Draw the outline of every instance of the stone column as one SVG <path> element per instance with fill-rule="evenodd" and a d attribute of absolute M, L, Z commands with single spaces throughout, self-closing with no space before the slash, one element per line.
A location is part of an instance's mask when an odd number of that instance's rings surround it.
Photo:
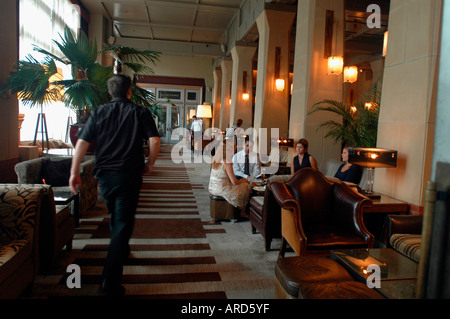
<path fill-rule="evenodd" d="M 0 183 L 17 183 L 17 178 L 14 170 L 14 166 L 19 160 L 19 122 L 18 99 L 14 96 L 7 98 L 1 98 L 0 115 Z M 2 87 L 3 82 L 9 77 L 9 73 L 12 67 L 18 58 L 18 36 L 17 32 L 18 28 L 18 0 L 14 1 L 6 1 L 2 2 L 2 10 L 0 10 L 0 27 L 2 31 L 0 34 L 0 42 L 3 46 L 2 53 L 2 57 L 0 60 L 0 87 Z"/>
<path fill-rule="evenodd" d="M 289 112 L 289 55 L 290 32 L 296 12 L 269 10 L 265 9 L 257 18 L 256 21 L 259 34 L 258 60 L 257 73 L 257 80 L 255 102 L 254 129 L 268 128 L 268 137 L 267 142 L 270 143 L 270 128 L 278 128 L 281 135 L 288 130 Z M 283 91 L 275 91 L 276 54 L 277 48 L 279 48 L 280 59 L 279 62 L 279 77 L 285 80 L 285 87 Z"/>
<path fill-rule="evenodd" d="M 344 0 L 299 0 L 298 6 L 296 43 L 294 63 L 293 90 L 291 110 L 289 137 L 296 139 L 305 138 L 309 141 L 309 153 L 315 157 L 320 165 L 322 161 L 331 158 L 340 159 L 340 145 L 335 143 L 333 138 L 325 138 L 326 133 L 322 130 L 317 131 L 317 127 L 323 122 L 330 119 L 339 120 L 339 117 L 333 116 L 328 112 L 318 112 L 308 116 L 312 105 L 322 100 L 327 99 L 342 101 L 343 97 L 343 76 L 327 75 L 328 60 L 325 56 L 325 26 L 326 10 L 334 11 L 335 24 L 333 30 L 333 54 L 343 56 L 344 30 Z"/>
<path fill-rule="evenodd" d="M 239 118 L 243 119 L 243 123 L 242 128 L 245 129 L 252 126 L 253 118 L 253 114 L 252 105 L 253 101 L 252 84 L 252 60 L 256 51 L 256 46 L 247 46 L 238 43 L 236 46 L 231 49 L 231 53 L 233 62 L 232 87 L 232 102 L 230 112 L 230 126 L 236 123 Z M 243 100 L 244 86 L 248 95 L 248 100 Z M 244 71 L 246 75 L 245 78 L 245 85 L 244 82 Z"/>
<path fill-rule="evenodd" d="M 389 40 L 385 66 L 379 122 L 377 146 L 381 148 L 393 149 L 398 151 L 398 163 L 396 169 L 375 169 L 374 190 L 411 203 L 413 211 L 418 211 L 424 204 L 424 196 L 426 183 L 431 177 L 433 146 L 436 122 L 436 110 L 439 64 L 439 46 L 440 48 L 442 0 L 434 0 L 426 1 L 414 0 L 410 1 L 392 0 L 390 5 L 389 26 Z"/>
<path fill-rule="evenodd" d="M 232 70 L 233 62 L 229 59 L 225 58 L 220 64 L 222 72 L 222 78 L 221 97 L 220 120 L 219 128 L 222 130 L 226 130 L 227 127 L 229 127 L 230 119 L 230 112 L 231 106 L 230 102 L 231 96 L 230 91 L 231 93 Z"/>

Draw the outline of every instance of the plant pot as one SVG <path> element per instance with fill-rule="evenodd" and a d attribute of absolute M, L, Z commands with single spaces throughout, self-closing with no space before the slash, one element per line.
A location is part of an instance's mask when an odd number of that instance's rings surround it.
<path fill-rule="evenodd" d="M 79 131 L 85 125 L 83 124 L 72 124 L 74 125 L 70 125 L 70 138 L 71 142 L 75 149 L 75 147 L 78 140 L 78 139 L 77 135 Z M 88 148 L 86 154 L 94 154 L 95 148 L 95 141 L 93 141 Z"/>

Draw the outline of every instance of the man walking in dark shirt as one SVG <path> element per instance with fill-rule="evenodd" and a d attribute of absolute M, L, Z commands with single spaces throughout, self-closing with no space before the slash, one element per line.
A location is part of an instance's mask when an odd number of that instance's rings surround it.
<path fill-rule="evenodd" d="M 137 204 L 142 183 L 142 175 L 151 172 L 159 152 L 160 146 L 160 140 L 156 126 L 150 111 L 131 102 L 131 79 L 124 75 L 114 75 L 108 81 L 108 89 L 112 99 L 109 103 L 94 110 L 84 128 L 79 132 L 71 169 L 71 174 L 69 182 L 72 192 L 78 193 L 77 187 L 82 188 L 79 171 L 81 162 L 90 144 L 95 140 L 95 164 L 94 173 L 99 182 L 101 192 L 111 216 L 111 221 L 110 225 L 111 237 L 106 263 L 102 274 L 103 280 L 100 290 L 108 296 L 120 296 L 124 294 L 124 288 L 120 283 L 123 272 L 123 266 L 130 252 L 129 242 L 133 229 Z M 149 161 L 145 163 L 143 144 L 144 140 L 149 140 Z"/>

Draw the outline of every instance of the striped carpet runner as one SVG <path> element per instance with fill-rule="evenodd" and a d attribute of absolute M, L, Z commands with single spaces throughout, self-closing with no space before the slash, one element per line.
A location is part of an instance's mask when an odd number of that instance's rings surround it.
<path fill-rule="evenodd" d="M 272 296 L 273 284 L 272 279 L 273 273 L 270 266 L 267 277 L 254 281 L 244 271 L 246 267 L 227 259 L 240 251 L 221 251 L 223 262 L 217 260 L 217 253 L 211 249 L 211 242 L 218 246 L 233 238 L 227 237 L 220 238 L 216 236 L 228 236 L 223 224 L 210 222 L 209 209 L 200 213 L 197 196 L 207 194 L 207 183 L 190 183 L 194 168 L 172 162 L 170 155 L 171 146 L 163 145 L 154 170 L 151 175 L 144 178 L 137 210 L 135 227 L 130 241 L 131 254 L 124 268 L 123 284 L 126 290 L 125 298 L 136 299 L 223 299 L 228 298 L 226 290 L 241 291 L 261 291 L 264 296 Z M 109 241 L 109 218 L 104 204 L 100 202 L 83 217 L 75 235 L 72 253 L 61 252 L 61 259 L 51 275 L 39 275 L 35 282 L 33 298 L 100 297 L 98 290 Z M 69 289 L 65 283 L 70 275 L 66 270 L 68 264 L 77 264 L 81 271 L 81 289 Z M 238 274 L 242 271 L 243 279 L 239 275 L 223 281 L 223 273 Z M 235 227 L 245 227 L 245 231 L 251 233 L 248 221 L 246 225 L 229 225 Z M 263 248 L 262 239 L 258 236 L 258 240 Z M 238 247 L 240 239 L 236 237 Z"/>

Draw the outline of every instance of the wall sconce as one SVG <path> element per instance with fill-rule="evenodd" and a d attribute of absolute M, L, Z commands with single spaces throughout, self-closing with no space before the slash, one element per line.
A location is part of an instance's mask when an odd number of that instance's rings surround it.
<path fill-rule="evenodd" d="M 285 86 L 285 80 L 283 79 L 278 79 L 280 78 L 276 79 L 275 84 L 276 91 L 282 92 L 283 90 L 284 92 Z"/>
<path fill-rule="evenodd" d="M 244 101 L 248 101 L 250 96 L 249 97 L 249 93 L 247 91 L 247 72 L 245 71 L 243 71 L 243 90 L 242 97 Z"/>
<path fill-rule="evenodd" d="M 356 66 L 348 66 L 344 68 L 344 82 L 347 83 L 353 83 L 357 81 L 358 77 L 358 67 Z"/>
<path fill-rule="evenodd" d="M 343 57 L 339 56 L 332 56 L 328 58 L 328 75 L 338 75 L 342 74 L 343 66 Z"/>
<path fill-rule="evenodd" d="M 285 87 L 285 80 L 280 77 L 280 73 L 281 53 L 281 48 L 276 46 L 275 51 L 275 87 L 276 91 L 280 92 L 284 91 Z"/>
<path fill-rule="evenodd" d="M 373 106 L 372 102 L 366 102 L 365 104 L 365 108 L 368 110 L 370 110 Z"/>
<path fill-rule="evenodd" d="M 388 31 L 385 31 L 384 35 L 383 46 L 383 54 L 382 52 L 383 57 L 386 57 L 387 52 L 388 40 Z"/>

